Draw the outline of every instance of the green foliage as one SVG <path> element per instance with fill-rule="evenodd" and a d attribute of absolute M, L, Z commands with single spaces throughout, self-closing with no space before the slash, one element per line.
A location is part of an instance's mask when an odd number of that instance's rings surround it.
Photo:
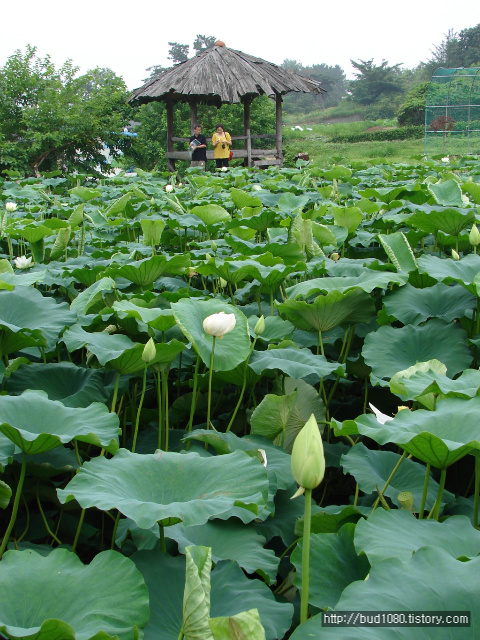
<path fill-rule="evenodd" d="M 377 131 L 338 135 L 331 138 L 331 142 L 339 142 L 346 143 L 378 141 L 416 139 L 422 137 L 424 133 L 424 126 L 407 126 L 392 129 L 388 129 Z"/>
<path fill-rule="evenodd" d="M 130 140 L 121 134 L 130 117 L 131 109 L 125 102 L 128 95 L 124 81 L 108 69 L 96 69 L 76 78 L 77 69 L 69 60 L 57 70 L 48 56 L 43 59 L 37 57 L 35 47 L 28 46 L 24 54 L 19 50 L 9 57 L 5 65 L 0 70 L 0 169 L 13 169 L 25 174 L 37 174 L 39 170 L 53 170 L 60 166 L 70 169 L 93 171 L 97 165 L 104 162 L 103 143 L 107 144 L 113 157 L 128 148 Z"/>
<path fill-rule="evenodd" d="M 406 126 L 423 125 L 425 120 L 425 110 L 427 95 L 430 84 L 429 82 L 423 82 L 408 92 L 403 103 L 400 108 L 397 115 L 398 124 L 401 126 Z"/>
<path fill-rule="evenodd" d="M 291 60 L 285 59 L 281 66 L 312 79 L 320 82 L 322 87 L 327 91 L 327 94 L 320 95 L 297 93 L 293 93 L 287 94 L 284 98 L 284 104 L 285 112 L 294 114 L 309 113 L 319 108 L 323 109 L 338 105 L 342 99 L 346 96 L 346 79 L 344 71 L 339 65 L 331 66 L 323 63 L 305 66 L 295 60 Z"/>
<path fill-rule="evenodd" d="M 389 66 L 387 61 L 384 59 L 380 65 L 375 65 L 372 59 L 366 61 L 362 60 L 358 61 L 351 60 L 352 66 L 357 70 L 355 75 L 356 80 L 350 84 L 353 101 L 359 104 L 366 105 L 372 104 L 383 98 L 388 98 L 391 100 L 402 92 L 402 87 L 399 81 L 401 76 L 400 64 Z"/>

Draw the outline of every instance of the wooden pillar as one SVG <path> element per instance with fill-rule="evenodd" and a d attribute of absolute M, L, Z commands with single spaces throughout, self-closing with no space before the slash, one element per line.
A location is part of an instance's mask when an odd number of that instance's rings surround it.
<path fill-rule="evenodd" d="M 197 103 L 195 102 L 191 102 L 189 103 L 190 109 L 191 131 L 191 135 L 193 135 L 194 131 L 194 127 L 198 122 L 197 107 Z"/>
<path fill-rule="evenodd" d="M 276 96 L 276 152 L 277 158 L 283 161 L 282 138 L 282 98 L 281 94 L 277 93 Z"/>
<path fill-rule="evenodd" d="M 251 140 L 250 119 L 250 107 L 252 99 L 250 97 L 246 97 L 244 104 L 244 135 L 246 136 L 246 140 L 244 142 L 244 148 L 247 152 L 246 164 L 247 168 L 252 166 Z"/>
<path fill-rule="evenodd" d="M 174 147 L 173 139 L 174 131 L 173 106 L 171 101 L 167 99 L 166 104 L 167 133 L 167 152 L 174 152 Z M 175 160 L 168 158 L 167 161 L 167 167 L 169 171 L 175 171 Z"/>

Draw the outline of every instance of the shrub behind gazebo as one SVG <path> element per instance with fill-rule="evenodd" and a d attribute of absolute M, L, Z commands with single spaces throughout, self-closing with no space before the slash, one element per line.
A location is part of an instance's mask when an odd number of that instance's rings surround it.
<path fill-rule="evenodd" d="M 194 57 L 167 70 L 134 91 L 129 101 L 134 104 L 143 104 L 153 101 L 165 101 L 167 120 L 167 164 L 170 170 L 175 170 L 175 160 L 186 160 L 190 158 L 187 151 L 174 151 L 174 141 L 186 142 L 188 138 L 174 137 L 174 104 L 186 101 L 190 107 L 191 131 L 197 120 L 197 104 L 205 104 L 219 107 L 223 104 L 244 103 L 244 136 L 232 136 L 233 140 L 244 139 L 244 150 L 235 150 L 235 157 L 245 158 L 247 167 L 253 164 L 283 164 L 282 145 L 282 95 L 291 92 L 312 92 L 318 94 L 324 92 L 318 82 L 259 58 L 228 48 L 221 42 L 217 42 L 215 46 L 201 52 Z M 250 128 L 250 105 L 254 98 L 265 94 L 276 101 L 276 133 L 270 137 L 276 139 L 275 149 L 253 149 Z M 207 151 L 207 158 L 213 158 L 213 151 Z M 274 157 L 266 161 L 269 156 Z"/>

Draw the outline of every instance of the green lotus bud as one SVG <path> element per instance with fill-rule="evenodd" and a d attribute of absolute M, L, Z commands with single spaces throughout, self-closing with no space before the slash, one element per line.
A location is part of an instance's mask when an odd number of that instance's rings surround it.
<path fill-rule="evenodd" d="M 213 257 L 208 253 L 205 254 L 205 259 L 208 261 Z"/>
<path fill-rule="evenodd" d="M 330 255 L 330 259 L 336 262 L 338 261 L 340 257 L 338 253 L 339 252 L 334 252 Z"/>
<path fill-rule="evenodd" d="M 142 360 L 147 364 L 149 363 L 155 358 L 156 354 L 155 344 L 154 343 L 153 338 L 150 338 L 148 342 L 146 344 L 142 353 Z"/>
<path fill-rule="evenodd" d="M 406 491 L 398 494 L 397 498 L 403 510 L 404 509 L 410 511 L 412 511 L 413 507 L 413 495 L 410 491 Z"/>
<path fill-rule="evenodd" d="M 477 247 L 480 243 L 480 233 L 475 223 L 473 225 L 469 235 L 469 241 L 471 245 Z"/>
<path fill-rule="evenodd" d="M 154 205 L 155 203 L 155 198 L 152 196 L 150 203 L 151 201 L 151 205 Z"/>
<path fill-rule="evenodd" d="M 460 257 L 456 250 L 452 249 L 452 256 L 453 260 L 457 261 L 460 260 Z"/>
<path fill-rule="evenodd" d="M 220 286 L 223 288 L 227 287 L 227 281 L 221 277 L 219 279 Z"/>
<path fill-rule="evenodd" d="M 294 479 L 301 488 L 308 489 L 313 489 L 317 487 L 323 479 L 325 471 L 325 461 L 322 441 L 316 420 L 313 413 L 304 426 L 297 435 L 293 446 L 291 458 L 291 468 Z"/>
<path fill-rule="evenodd" d="M 258 336 L 262 335 L 265 329 L 265 320 L 263 315 L 262 315 L 257 322 L 254 328 L 254 334 Z"/>
<path fill-rule="evenodd" d="M 214 253 L 216 253 L 217 249 L 217 246 L 214 240 L 211 240 L 211 248 Z"/>

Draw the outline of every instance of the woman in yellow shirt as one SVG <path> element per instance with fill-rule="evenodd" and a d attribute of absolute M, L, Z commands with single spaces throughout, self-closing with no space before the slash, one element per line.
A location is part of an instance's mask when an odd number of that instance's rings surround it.
<path fill-rule="evenodd" d="M 214 150 L 214 157 L 217 168 L 225 167 L 229 167 L 230 146 L 232 143 L 231 138 L 229 133 L 224 131 L 223 124 L 217 124 L 215 132 L 212 137 L 212 143 Z"/>

